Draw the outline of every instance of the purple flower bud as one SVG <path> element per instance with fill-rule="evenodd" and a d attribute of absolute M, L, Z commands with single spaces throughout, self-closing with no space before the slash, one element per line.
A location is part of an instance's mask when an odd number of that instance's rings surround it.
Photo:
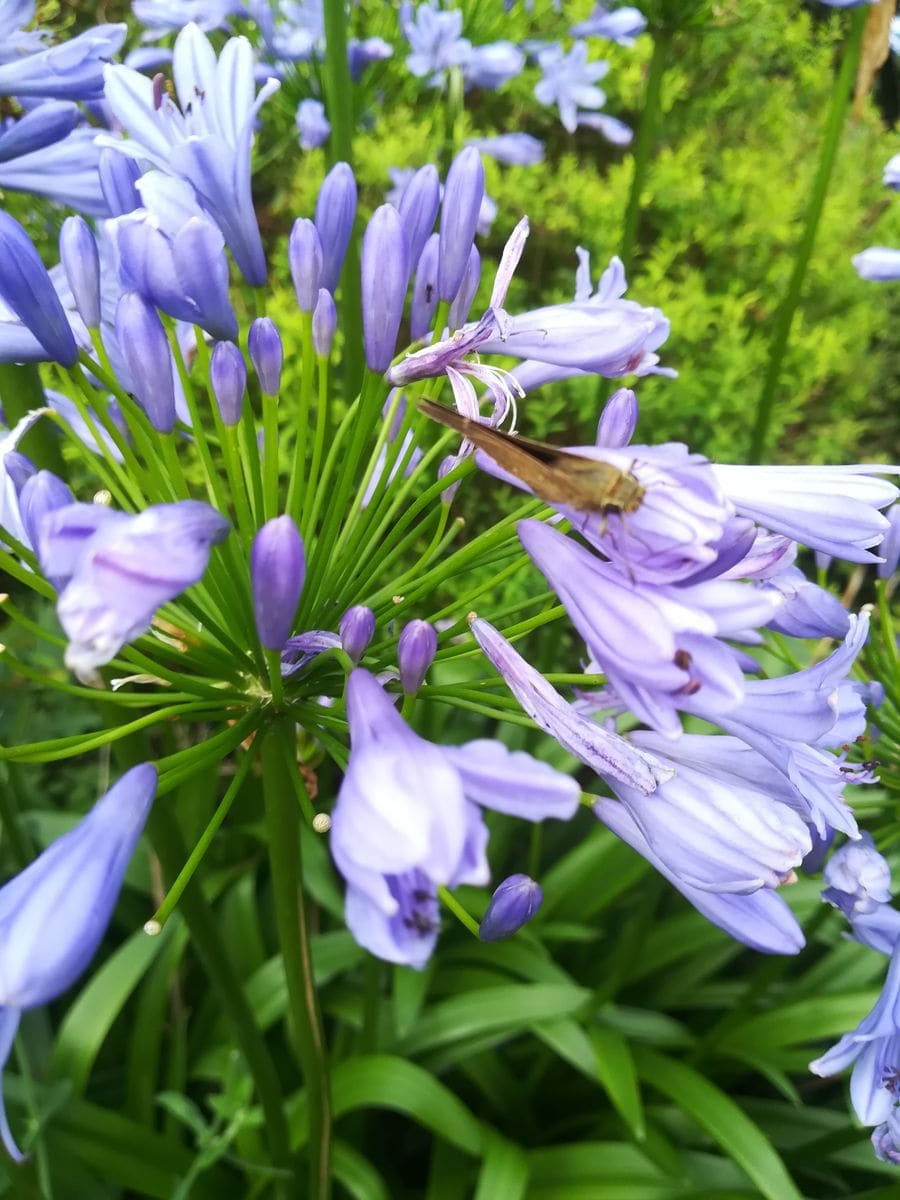
<path fill-rule="evenodd" d="M 637 398 L 633 390 L 626 388 L 619 388 L 609 399 L 604 407 L 598 423 L 596 441 L 597 446 L 609 448 L 623 448 L 629 444 L 634 434 L 638 416 Z"/>
<path fill-rule="evenodd" d="M 484 171 L 480 153 L 473 147 L 467 147 L 455 158 L 448 171 L 441 213 L 440 240 L 438 271 L 438 287 L 440 300 L 452 301 L 460 287 L 474 239 L 484 192 Z"/>
<path fill-rule="evenodd" d="M 292 518 L 286 515 L 267 521 L 257 533 L 251 549 L 251 580 L 257 629 L 262 645 L 268 649 L 280 651 L 290 635 L 294 617 L 302 590 L 305 574 L 305 555 L 303 541 Z"/>
<path fill-rule="evenodd" d="M 350 608 L 341 619 L 339 629 L 342 647 L 355 665 L 360 661 L 373 636 L 375 628 L 375 616 L 371 609 L 362 605 L 357 605 Z"/>
<path fill-rule="evenodd" d="M 274 397 L 279 391 L 283 361 L 283 348 L 281 338 L 276 325 L 268 318 L 258 318 L 251 324 L 248 342 L 249 354 L 257 375 L 262 393 Z"/>
<path fill-rule="evenodd" d="M 479 929 L 480 940 L 491 942 L 501 940 L 511 936 L 534 917 L 543 900 L 543 894 L 539 885 L 526 874 L 513 874 L 504 880 L 494 892 Z"/>
<path fill-rule="evenodd" d="M 145 412 L 152 425 L 158 432 L 169 433 L 173 430 L 176 418 L 175 394 L 171 352 L 164 328 L 156 311 L 138 292 L 124 292 L 120 299 L 115 314 L 115 335 L 123 354 L 130 374 L 135 397 Z"/>
<path fill-rule="evenodd" d="M 363 240 L 361 268 L 361 296 L 366 363 L 371 370 L 381 374 L 388 368 L 394 355 L 409 275 L 409 263 L 406 239 L 398 212 L 390 205 L 382 205 L 374 213 L 366 229 Z"/>
<path fill-rule="evenodd" d="M 413 620 L 406 624 L 401 633 L 398 643 L 398 658 L 400 679 L 404 692 L 411 695 L 418 691 L 436 654 L 438 641 L 437 634 L 433 626 L 423 620 Z"/>
<path fill-rule="evenodd" d="M 100 151 L 98 167 L 101 190 L 111 216 L 115 217 L 127 214 L 142 206 L 141 197 L 135 186 L 141 175 L 141 170 L 135 160 L 110 148 L 104 148 Z"/>
<path fill-rule="evenodd" d="M 321 242 L 323 254 L 322 271 L 319 284 L 334 293 L 337 288 L 346 251 L 353 228 L 357 203 L 357 185 L 351 168 L 345 161 L 336 164 L 324 179 L 316 204 L 315 223 Z"/>
<path fill-rule="evenodd" d="M 410 314 L 410 336 L 413 341 L 417 341 L 426 335 L 431 327 L 438 301 L 437 275 L 439 250 L 439 235 L 433 233 L 426 242 L 418 261 L 415 278 Z"/>
<path fill-rule="evenodd" d="M 36 472 L 35 466 L 27 456 L 16 450 L 11 450 L 6 452 L 2 459 L 2 465 L 11 481 L 16 494 L 20 494 L 25 484 Z"/>
<path fill-rule="evenodd" d="M 100 268 L 98 247 L 92 231 L 86 221 L 81 216 L 72 216 L 63 221 L 59 241 L 60 257 L 74 298 L 76 307 L 86 326 L 90 329 L 98 329 L 101 319 L 100 292 Z"/>
<path fill-rule="evenodd" d="M 399 214 L 407 241 L 410 269 L 414 270 L 426 242 L 431 234 L 440 204 L 440 182 L 437 169 L 429 163 L 416 172 L 404 190 L 399 205 Z"/>
<path fill-rule="evenodd" d="M 243 357 L 238 347 L 231 341 L 221 341 L 216 343 L 212 353 L 210 364 L 210 383 L 224 426 L 234 426 L 240 421 L 247 374 Z"/>
<path fill-rule="evenodd" d="M 69 322 L 46 269 L 25 229 L 8 213 L 0 211 L 0 296 L 52 359 L 67 367 L 73 366 L 78 359 L 78 350 Z"/>
<path fill-rule="evenodd" d="M 451 330 L 458 330 L 465 324 L 480 282 L 481 270 L 481 257 L 474 244 L 471 248 L 463 277 L 459 290 L 451 305 L 448 320 L 448 325 Z"/>
<path fill-rule="evenodd" d="M 31 545 L 39 555 L 39 534 L 42 522 L 47 514 L 67 505 L 74 503 L 74 496 L 65 482 L 49 470 L 41 470 L 32 475 L 26 480 L 19 497 L 19 509 L 23 525 Z"/>
<path fill-rule="evenodd" d="M 299 103 L 295 117 L 295 123 L 299 139 L 300 147 L 305 150 L 310 150 L 321 146 L 329 137 L 331 130 L 331 126 L 326 116 L 324 104 L 314 99 L 305 99 Z"/>
<path fill-rule="evenodd" d="M 318 357 L 329 357 L 337 323 L 337 314 L 334 300 L 330 292 L 324 288 L 320 288 L 313 316 L 312 329 L 313 346 Z"/>
<path fill-rule="evenodd" d="M 66 138 L 81 120 L 81 113 L 76 104 L 70 101 L 60 100 L 41 103 L 8 126 L 0 135 L 0 162 L 5 163 L 54 145 Z"/>
<path fill-rule="evenodd" d="M 313 221 L 305 218 L 295 220 L 289 239 L 288 254 L 290 269 L 299 308 L 307 314 L 314 311 L 318 299 L 323 263 L 323 249 L 317 228 Z"/>
<path fill-rule="evenodd" d="M 4 1064 L 12 1044 L 21 1010 L 44 1004 L 66 991 L 83 972 L 95 953 L 111 919 L 127 867 L 145 823 L 156 790 L 157 772 L 146 762 L 127 771 L 75 827 L 52 843 L 37 859 L 0 889 L 0 930 L 2 934 L 0 1001 L 0 1068 Z M 23 1158 L 12 1138 L 0 1100 L 0 1128 L 7 1151 L 18 1162 Z"/>

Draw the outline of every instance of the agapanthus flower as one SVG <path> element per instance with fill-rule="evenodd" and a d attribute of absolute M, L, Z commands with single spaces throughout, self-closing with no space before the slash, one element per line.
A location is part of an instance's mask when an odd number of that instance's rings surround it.
<path fill-rule="evenodd" d="M 28 235 L 19 223 L 7 213 L 0 211 L 0 297 L 14 320 L 0 309 L 0 361 L 30 361 L 50 359 L 70 368 L 77 361 L 78 350 L 72 330 L 50 277 Z"/>
<path fill-rule="evenodd" d="M 591 128 L 597 131 L 612 144 L 618 146 L 626 146 L 630 145 L 634 137 L 633 129 L 623 121 L 608 114 L 599 112 L 583 112 L 578 114 L 578 128 Z"/>
<path fill-rule="evenodd" d="M 310 150 L 321 146 L 329 137 L 331 130 L 330 123 L 325 114 L 325 108 L 322 102 L 314 99 L 305 99 L 300 102 L 296 110 L 295 123 L 299 138 L 300 147 L 305 150 Z"/>
<path fill-rule="evenodd" d="M 94 217 L 109 216 L 109 208 L 103 193 L 99 173 L 99 148 L 95 143 L 96 131 L 92 128 L 84 126 L 76 128 L 63 139 L 7 161 L 0 162 L 0 188 L 39 195 L 55 203 L 69 207 Z"/>
<path fill-rule="evenodd" d="M 229 18 L 235 15 L 243 15 L 244 5 L 233 0 L 132 0 L 132 11 L 135 19 L 145 27 L 141 35 L 141 41 L 155 41 L 168 34 L 180 31 L 187 24 L 194 23 L 204 32 L 208 33 L 214 30 L 226 28 Z"/>
<path fill-rule="evenodd" d="M 146 762 L 127 771 L 75 827 L 55 841 L 33 862 L 0 889 L 0 930 L 2 934 L 0 970 L 0 1068 L 6 1064 L 22 1011 L 47 1003 L 67 990 L 81 975 L 96 952 L 113 914 L 127 866 L 141 833 L 155 794 L 158 773 Z M 0 1092 L 0 1134 L 7 1151 L 16 1162 L 24 1160 L 11 1134 Z"/>
<path fill-rule="evenodd" d="M 468 58 L 471 52 L 471 42 L 462 36 L 463 12 L 457 9 L 443 11 L 435 3 L 420 3 L 412 13 L 412 5 L 401 13 L 401 31 L 411 47 L 406 61 L 409 71 L 418 78 L 427 77 L 429 85 L 436 86 L 441 83 L 448 68 L 462 65 Z"/>
<path fill-rule="evenodd" d="M 626 7 L 610 10 L 602 4 L 596 4 L 588 18 L 572 27 L 570 31 L 571 35 L 578 38 L 593 36 L 602 37 L 627 47 L 633 46 L 637 37 L 643 32 L 647 25 L 646 19 L 640 11 L 633 7 Z"/>
<path fill-rule="evenodd" d="M 0 163 L 7 163 L 21 156 L 30 154 L 62 140 L 82 121 L 81 109 L 74 102 L 52 100 L 37 104 L 18 118 L 8 117 L 0 118 Z"/>
<path fill-rule="evenodd" d="M 878 565 L 877 572 L 879 578 L 890 579 L 897 570 L 900 563 L 900 504 L 894 504 L 888 512 L 889 529 L 879 547 L 879 551 L 883 561 Z"/>
<path fill-rule="evenodd" d="M 769 627 L 777 631 L 791 636 L 808 638 L 823 637 L 844 638 L 850 630 L 849 614 L 840 601 L 835 595 L 806 578 L 800 569 L 788 566 L 785 570 L 771 577 L 762 585 L 779 593 L 782 598 L 782 602 L 773 620 L 769 622 Z"/>
<path fill-rule="evenodd" d="M 350 674 L 345 693 L 352 751 L 332 817 L 331 852 L 347 883 L 346 920 L 356 940 L 379 957 L 421 968 L 432 953 L 438 933 L 437 887 L 467 883 L 484 885 L 489 878 L 485 851 L 488 833 L 480 812 L 481 805 L 530 820 L 571 817 L 578 807 L 579 789 L 575 781 L 522 752 L 511 752 L 499 742 L 480 740 L 458 747 L 442 747 L 422 739 L 408 727 L 377 680 L 360 667 Z"/>
<path fill-rule="evenodd" d="M 525 132 L 513 132 L 487 137 L 471 139 L 469 144 L 475 146 L 482 154 L 486 154 L 502 164 L 526 166 L 539 164 L 544 158 L 544 145 L 539 139 Z"/>
<path fill-rule="evenodd" d="M 8 13 L 0 12 L 0 94 L 70 100 L 88 100 L 102 97 L 104 89 L 104 66 L 119 52 L 128 28 L 123 24 L 97 25 L 56 46 L 45 46 L 41 30 L 22 35 L 16 32 L 20 22 L 27 23 L 33 14 L 35 5 L 20 6 L 11 4 L 6 6 Z"/>
<path fill-rule="evenodd" d="M 881 1161 L 893 1165 L 900 1165 L 900 1107 L 895 1106 L 890 1109 L 885 1121 L 873 1131 L 871 1140 L 876 1157 Z"/>
<path fill-rule="evenodd" d="M 505 878 L 495 890 L 479 927 L 479 936 L 482 941 L 492 942 L 510 937 L 532 919 L 541 905 L 543 898 L 542 888 L 526 874 L 518 873 Z"/>
<path fill-rule="evenodd" d="M 827 886 L 822 893 L 823 900 L 839 909 L 850 922 L 860 915 L 870 913 L 892 900 L 890 866 L 877 849 L 869 833 L 863 832 L 858 840 L 846 843 L 833 854 L 824 867 L 823 880 Z"/>
<path fill-rule="evenodd" d="M 243 37 L 228 39 L 218 60 L 210 42 L 195 24 L 188 24 L 177 37 L 174 48 L 173 73 L 178 104 L 143 75 L 127 67 L 110 65 L 105 68 L 106 98 L 115 117 L 129 134 L 127 140 L 99 133 L 98 144 L 148 162 L 164 172 L 187 180 L 221 231 L 246 281 L 256 287 L 266 282 L 266 264 L 251 193 L 250 154 L 255 119 L 264 101 L 280 87 L 279 80 L 270 77 L 255 94 L 254 59 L 251 44 Z"/>
<path fill-rule="evenodd" d="M 854 562 L 878 562 L 880 558 L 870 550 L 880 544 L 889 527 L 889 522 L 880 510 L 888 507 L 900 494 L 897 487 L 880 476 L 900 474 L 900 468 L 885 465 L 865 464 L 842 466 L 753 466 L 716 464 L 713 468 L 722 488 L 740 515 L 747 516 L 769 530 L 786 536 L 808 547 Z"/>
<path fill-rule="evenodd" d="M 362 40 L 351 39 L 348 44 L 348 62 L 351 79 L 357 83 L 367 67 L 377 62 L 385 61 L 393 56 L 393 47 L 381 37 L 370 37 Z"/>
<path fill-rule="evenodd" d="M 306 61 L 320 53 L 324 46 L 325 34 L 323 0 L 247 0 L 246 6 L 251 17 L 257 22 L 269 55 L 276 63 L 283 62 L 293 63 Z"/>
<path fill-rule="evenodd" d="M 470 53 L 462 64 L 463 76 L 466 86 L 495 89 L 519 75 L 525 66 L 525 55 L 517 46 L 507 40 L 494 43 L 472 46 Z"/>
<path fill-rule="evenodd" d="M 200 501 L 186 500 L 168 504 L 158 504 L 134 515 L 97 505 L 74 504 L 47 515 L 39 531 L 39 555 L 45 571 L 58 585 L 57 615 L 69 641 L 65 656 L 66 664 L 81 677 L 92 678 L 98 667 L 110 661 L 121 647 L 147 630 L 157 609 L 200 580 L 206 569 L 211 547 L 228 536 L 229 524 L 215 509 Z"/>
<path fill-rule="evenodd" d="M 13 460 L 21 457 L 17 451 L 18 443 L 36 421 L 44 415 L 44 410 L 35 410 L 21 418 L 12 429 L 6 431 L 0 439 L 0 541 L 3 531 L 28 547 L 31 543 L 22 521 L 19 504 L 18 475 L 9 469 Z"/>
<path fill-rule="evenodd" d="M 534 89 L 534 93 L 539 102 L 545 105 L 558 105 L 561 123 L 569 133 L 574 133 L 578 122 L 578 112 L 582 109 L 595 110 L 603 107 L 606 99 L 605 93 L 595 84 L 608 73 L 609 64 L 602 61 L 588 62 L 588 45 L 583 41 L 577 41 L 567 53 L 559 44 L 542 49 L 537 56 L 543 76 Z"/>
<path fill-rule="evenodd" d="M 873 1008 L 853 1032 L 847 1033 L 825 1054 L 809 1064 L 809 1069 L 817 1075 L 825 1077 L 833 1075 L 853 1065 L 850 1086 L 851 1101 L 857 1116 L 864 1125 L 877 1125 L 887 1119 L 898 1098 L 898 1080 L 900 1076 L 900 945 L 894 949 L 882 991 Z"/>
<path fill-rule="evenodd" d="M 881 282 L 892 282 L 900 280 L 900 249 L 881 246 L 873 246 L 862 251 L 851 258 L 853 265 L 860 277 L 868 281 Z"/>

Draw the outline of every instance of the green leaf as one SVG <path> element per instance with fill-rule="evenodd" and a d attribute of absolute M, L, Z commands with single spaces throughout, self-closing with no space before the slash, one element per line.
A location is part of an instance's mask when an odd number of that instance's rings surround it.
<path fill-rule="evenodd" d="M 637 1064 L 640 1076 L 692 1117 L 746 1173 L 768 1200 L 802 1200 L 778 1154 L 763 1133 L 727 1095 L 691 1068 L 641 1046 L 637 1052 Z"/>
<path fill-rule="evenodd" d="M 405 1055 L 413 1055 L 476 1035 L 494 1033 L 500 1036 L 531 1026 L 535 1022 L 576 1013 L 589 1001 L 591 993 L 587 989 L 562 984 L 511 984 L 503 986 L 483 988 L 451 998 L 436 1005 L 422 1017 L 409 1036 L 396 1047 Z"/>
<path fill-rule="evenodd" d="M 634 1060 L 627 1040 L 617 1031 L 609 1027 L 595 1026 L 590 1031 L 590 1037 L 596 1052 L 596 1071 L 611 1101 L 637 1140 L 642 1140 L 645 1135 L 645 1122 Z"/>
<path fill-rule="evenodd" d="M 132 935 L 103 965 L 90 979 L 68 1011 L 59 1030 L 51 1062 L 51 1074 L 70 1078 L 74 1091 L 81 1093 L 85 1087 L 95 1060 L 111 1027 L 142 977 L 177 928 L 178 922 L 174 917 L 157 937 L 150 937 L 141 930 Z"/>
<path fill-rule="evenodd" d="M 878 996 L 877 989 L 866 992 L 824 996 L 785 1005 L 768 1012 L 754 1016 L 728 1031 L 720 1042 L 721 1049 L 737 1048 L 744 1054 L 834 1038 L 854 1027 L 871 1008 Z"/>
<path fill-rule="evenodd" d="M 333 1146 L 332 1169 L 333 1175 L 342 1184 L 355 1200 L 391 1200 L 390 1192 L 382 1177 L 368 1161 L 347 1142 L 336 1140 Z"/>
<path fill-rule="evenodd" d="M 474 1200 L 522 1200 L 528 1187 L 529 1171 L 526 1155 L 520 1147 L 504 1138 L 491 1129 L 485 1128 L 485 1155 L 478 1179 Z"/>
<path fill-rule="evenodd" d="M 483 1139 L 481 1126 L 464 1104 L 446 1087 L 417 1065 L 393 1056 L 380 1055 L 347 1059 L 334 1070 L 332 1080 L 333 1105 L 336 1118 L 359 1109 L 384 1108 L 404 1114 L 445 1141 L 472 1155 L 478 1156 L 482 1153 Z"/>

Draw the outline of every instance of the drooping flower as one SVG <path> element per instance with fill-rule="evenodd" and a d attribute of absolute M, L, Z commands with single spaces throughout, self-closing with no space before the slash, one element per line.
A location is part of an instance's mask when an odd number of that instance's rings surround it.
<path fill-rule="evenodd" d="M 82 973 L 94 955 L 112 917 L 127 866 L 142 831 L 155 794 L 158 774 L 152 764 L 146 763 L 128 770 L 71 831 L 58 838 L 29 866 L 0 889 L 0 1067 L 6 1063 L 22 1011 L 47 1003 L 68 989 Z M 0 1093 L 0 1134 L 8 1153 L 18 1162 L 24 1158 L 12 1138 Z"/>
<path fill-rule="evenodd" d="M 380 957 L 421 968 L 432 952 L 438 933 L 437 887 L 487 883 L 488 873 L 485 851 L 487 832 L 478 805 L 484 805 L 532 820 L 571 817 L 578 806 L 579 785 L 523 752 L 510 753 L 501 743 L 484 741 L 447 749 L 423 740 L 407 726 L 374 676 L 357 667 L 347 680 L 346 701 L 351 743 L 350 758 L 332 818 L 331 851 L 347 883 L 346 920 L 356 940 Z"/>
<path fill-rule="evenodd" d="M 106 99 L 117 120 L 131 136 L 125 139 L 99 133 L 97 144 L 151 163 L 162 171 L 187 180 L 222 233 L 247 283 L 259 287 L 266 282 L 266 263 L 251 194 L 250 155 L 255 119 L 262 105 L 281 85 L 272 77 L 255 94 L 254 57 L 250 43 L 242 37 L 228 39 L 218 60 L 208 39 L 195 24 L 189 24 L 179 33 L 174 46 L 173 73 L 178 103 L 154 88 L 152 81 L 128 67 L 110 65 L 105 68 Z"/>
<path fill-rule="evenodd" d="M 847 1033 L 825 1054 L 808 1065 L 813 1074 L 825 1077 L 837 1074 L 853 1064 L 850 1087 L 851 1100 L 857 1116 L 864 1125 L 876 1125 L 888 1119 L 898 1098 L 900 1074 L 900 944 L 894 949 L 882 991 L 873 1008 L 853 1032 Z"/>
<path fill-rule="evenodd" d="M 109 662 L 125 644 L 147 630 L 157 609 L 200 580 L 206 569 L 212 545 L 223 540 L 229 532 L 228 521 L 208 505 L 191 499 L 175 503 L 155 505 L 134 516 L 98 505 L 76 504 L 55 510 L 43 520 L 39 538 L 39 557 L 48 576 L 56 581 L 59 591 L 57 614 L 69 641 L 64 660 L 80 677 L 92 678 L 97 667 Z"/>

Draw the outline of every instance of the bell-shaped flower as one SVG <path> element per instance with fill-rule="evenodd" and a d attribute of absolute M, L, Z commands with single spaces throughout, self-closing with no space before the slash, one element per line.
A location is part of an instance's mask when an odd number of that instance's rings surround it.
<path fill-rule="evenodd" d="M 716 464 L 713 468 L 721 486 L 739 514 L 750 518 L 770 531 L 782 534 L 812 549 L 854 562 L 878 562 L 880 558 L 870 550 L 880 544 L 889 529 L 888 520 L 880 510 L 886 508 L 898 498 L 898 488 L 880 476 L 900 474 L 900 468 L 886 465 L 864 464 L 845 466 L 753 466 Z"/>
<path fill-rule="evenodd" d="M 612 779 L 610 784 L 657 858 L 686 885 L 706 891 L 751 893 L 765 887 L 774 889 L 789 879 L 811 848 L 810 831 L 796 809 L 803 805 L 789 781 L 754 751 L 734 738 L 686 734 L 672 743 L 653 733 L 637 732 L 629 740 L 675 770 L 649 797 Z"/>
<path fill-rule="evenodd" d="M 479 811 L 479 803 L 532 820 L 572 817 L 579 803 L 578 784 L 520 751 L 511 753 L 499 743 L 479 742 L 456 748 L 440 747 L 422 739 L 407 726 L 376 679 L 359 667 L 350 676 L 345 693 L 352 751 L 333 815 L 331 835 L 332 854 L 347 883 L 346 918 L 355 939 L 380 957 L 421 968 L 433 949 L 437 933 L 436 887 L 487 883 L 488 871 L 485 855 L 487 832 Z"/>
<path fill-rule="evenodd" d="M 797 954 L 804 946 L 803 933 L 787 904 L 776 891 L 765 887 L 751 893 L 717 892 L 696 888 L 686 883 L 662 861 L 651 847 L 626 807 L 616 800 L 601 798 L 595 805 L 595 813 L 609 829 L 631 846 L 668 880 L 700 913 L 735 939 L 760 952 L 772 954 Z"/>
<path fill-rule="evenodd" d="M 525 549 L 564 603 L 568 615 L 621 700 L 645 722 L 670 737 L 678 737 L 682 729 L 677 714 L 699 694 L 713 713 L 722 714 L 737 707 L 744 695 L 744 679 L 731 649 L 717 638 L 735 636 L 772 618 L 775 602 L 748 585 L 716 580 L 683 587 L 637 583 L 615 564 L 605 562 L 564 535 L 537 521 L 522 521 L 517 528 Z"/>
<path fill-rule="evenodd" d="M 36 97 L 67 100 L 88 100 L 101 98 L 104 90 L 104 66 L 117 54 L 125 39 L 128 27 L 124 24 L 97 25 L 55 46 L 36 45 L 32 52 L 12 57 L 0 56 L 0 94 L 21 97 Z"/>
<path fill-rule="evenodd" d="M 222 233 L 201 208 L 192 187 L 183 180 L 169 177 L 158 171 L 150 171 L 136 183 L 144 206 L 107 225 L 118 248 L 121 285 L 126 289 L 137 291 L 153 305 L 176 319 L 199 325 L 214 337 L 229 340 L 237 339 L 238 325 L 229 297 L 229 274 Z"/>
<path fill-rule="evenodd" d="M 493 942 L 510 937 L 532 919 L 542 903 L 543 893 L 539 885 L 527 875 L 519 873 L 507 877 L 495 890 L 479 927 L 479 936 L 482 941 Z"/>
<path fill-rule="evenodd" d="M 59 583 L 57 614 L 69 641 L 65 656 L 66 664 L 82 678 L 92 679 L 97 667 L 111 660 L 125 644 L 147 630 L 157 609 L 200 580 L 206 569 L 212 545 L 223 540 L 229 532 L 229 522 L 208 505 L 191 499 L 153 506 L 134 516 L 96 505 L 76 504 L 55 510 L 43 519 L 39 539 L 39 557 L 48 575 Z"/>
<path fill-rule="evenodd" d="M 850 1087 L 851 1100 L 858 1119 L 865 1125 L 876 1125 L 887 1119 L 898 1098 L 898 1081 L 900 1077 L 900 945 L 894 949 L 882 991 L 873 1008 L 853 1032 L 847 1033 L 825 1054 L 808 1065 L 813 1074 L 824 1077 L 836 1074 L 853 1065 Z"/>
<path fill-rule="evenodd" d="M 765 581 L 763 587 L 779 594 L 783 598 L 775 617 L 768 626 L 777 631 L 794 637 L 809 638 L 829 637 L 843 639 L 850 630 L 849 614 L 836 596 L 806 578 L 797 567 L 790 567 Z"/>
<path fill-rule="evenodd" d="M 32 863 L 0 889 L 0 1067 L 6 1063 L 22 1010 L 48 1003 L 67 990 L 83 972 L 95 954 L 112 917 L 127 866 L 142 831 L 156 791 L 157 775 L 154 767 L 146 762 L 127 771 L 75 827 L 55 841 Z M 0 1097 L 0 1131 L 5 1148 L 17 1162 L 23 1158 L 13 1140 Z"/>
<path fill-rule="evenodd" d="M 193 22 L 180 31 L 174 45 L 173 74 L 178 103 L 156 89 L 151 80 L 128 67 L 113 64 L 105 68 L 106 100 L 114 115 L 130 136 L 126 139 L 100 133 L 97 144 L 154 164 L 162 172 L 187 180 L 222 233 L 247 283 L 261 287 L 266 281 L 266 263 L 251 193 L 250 155 L 254 126 L 261 104 L 279 88 L 279 80 L 270 77 L 257 94 L 255 90 L 254 52 L 246 38 L 229 38 L 217 60 L 212 44 Z"/>
<path fill-rule="evenodd" d="M 466 88 L 496 89 L 520 74 L 524 68 L 526 60 L 525 55 L 519 47 L 511 41 L 500 41 L 474 46 L 462 65 L 463 77 Z"/>

